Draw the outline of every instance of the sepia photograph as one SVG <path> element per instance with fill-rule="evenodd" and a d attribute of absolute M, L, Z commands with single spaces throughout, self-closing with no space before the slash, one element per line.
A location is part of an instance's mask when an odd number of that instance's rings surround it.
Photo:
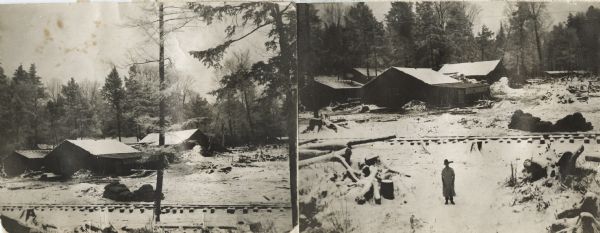
<path fill-rule="evenodd" d="M 296 5 L 291 2 L 192 2 L 170 1 L 86 2 L 73 3 L 0 4 L 0 232 L 16 233 L 29 232 L 290 232 L 296 224 L 295 175 L 297 122 L 296 69 Z"/>
<path fill-rule="evenodd" d="M 308 233 L 335 232 L 524 232 L 582 232 L 589 233 L 600 232 L 599 214 L 600 114 L 600 5 L 594 2 L 456 1 L 367 2 L 298 3 L 298 86 L 298 194 L 300 231 Z"/>

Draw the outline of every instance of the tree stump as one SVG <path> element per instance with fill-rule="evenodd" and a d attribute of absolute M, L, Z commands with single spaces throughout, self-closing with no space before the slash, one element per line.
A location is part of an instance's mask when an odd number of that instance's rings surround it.
<path fill-rule="evenodd" d="M 393 200 L 395 198 L 394 193 L 394 185 L 392 180 L 390 179 L 385 179 L 381 180 L 381 190 L 380 192 L 382 197 L 389 200 Z"/>

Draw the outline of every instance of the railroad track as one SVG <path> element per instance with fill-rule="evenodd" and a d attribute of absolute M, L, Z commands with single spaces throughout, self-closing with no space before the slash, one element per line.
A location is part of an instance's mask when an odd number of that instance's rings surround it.
<path fill-rule="evenodd" d="M 91 204 L 79 205 L 57 204 L 24 204 L 20 205 L 10 204 L 0 204 L 0 211 L 20 211 L 33 209 L 35 211 L 59 211 L 92 212 L 138 213 L 151 212 L 154 208 L 153 204 L 139 203 L 133 204 Z M 291 206 L 284 204 L 247 204 L 225 205 L 204 205 L 182 204 L 163 204 L 161 207 L 161 213 L 166 214 L 180 214 L 200 212 L 209 213 L 223 212 L 224 211 L 229 214 L 242 213 L 242 214 L 268 212 L 283 212 L 291 210 Z"/>
<path fill-rule="evenodd" d="M 413 145 L 449 144 L 468 143 L 478 142 L 485 143 L 490 143 L 490 142 L 511 144 L 512 143 L 534 143 L 538 144 L 555 143 L 572 143 L 595 144 L 600 144 L 600 134 L 592 133 L 583 134 L 581 133 L 556 133 L 552 134 L 541 134 L 519 135 L 495 136 L 440 136 L 408 137 L 398 137 L 394 139 L 388 140 L 388 142 L 396 142 L 402 145 L 406 144 Z"/>

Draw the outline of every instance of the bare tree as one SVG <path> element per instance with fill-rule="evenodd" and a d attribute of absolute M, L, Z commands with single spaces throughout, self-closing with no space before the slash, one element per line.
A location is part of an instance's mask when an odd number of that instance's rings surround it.
<path fill-rule="evenodd" d="M 159 145 L 164 145 L 165 139 L 164 137 L 165 129 L 166 106 L 164 93 L 166 88 L 165 81 L 165 61 L 172 62 L 171 59 L 165 56 L 165 43 L 169 35 L 191 24 L 196 19 L 190 10 L 181 4 L 166 5 L 161 1 L 151 3 L 143 4 L 141 9 L 143 13 L 139 19 L 131 19 L 131 23 L 127 26 L 140 29 L 147 36 L 147 42 L 153 42 L 158 48 L 158 57 L 143 49 L 130 56 L 133 61 L 130 65 L 139 64 L 158 63 L 159 69 L 159 90 L 161 94 L 159 101 Z"/>

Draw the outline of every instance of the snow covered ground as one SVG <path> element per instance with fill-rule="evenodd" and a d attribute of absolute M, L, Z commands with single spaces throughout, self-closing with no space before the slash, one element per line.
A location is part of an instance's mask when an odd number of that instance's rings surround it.
<path fill-rule="evenodd" d="M 556 221 L 556 214 L 581 201 L 582 193 L 572 189 L 565 189 L 556 184 L 551 187 L 543 186 L 541 181 L 516 189 L 505 185 L 511 174 L 511 164 L 517 168 L 517 175 L 522 177 L 523 161 L 532 158 L 557 157 L 563 151 L 573 151 L 584 142 L 542 144 L 523 141 L 519 143 L 493 142 L 484 144 L 481 150 L 471 151 L 472 144 L 468 143 L 417 145 L 401 144 L 391 141 L 363 145 L 353 148 L 352 158 L 355 164 L 370 155 L 377 155 L 391 168 L 410 175 L 412 177 L 394 176 L 396 198 L 392 200 L 383 199 L 380 206 L 371 201 L 359 206 L 354 200 L 356 196 L 351 181 L 332 180 L 345 172 L 341 164 L 336 162 L 318 163 L 299 169 L 299 199 L 303 221 L 308 223 L 306 232 L 317 232 L 321 229 L 341 229 L 345 232 L 461 232 L 483 233 L 488 232 L 547 232 L 547 228 Z M 449 136 L 495 136 L 532 134 L 528 132 L 507 129 L 513 112 L 520 109 L 544 120 L 553 122 L 569 114 L 580 112 L 594 127 L 593 133 L 599 132 L 600 122 L 600 98 L 591 96 L 587 102 L 579 101 L 576 96 L 566 90 L 567 86 L 588 84 L 585 80 L 574 82 L 558 82 L 527 85 L 521 89 L 511 89 L 504 83 L 495 84 L 492 89 L 496 101 L 490 109 L 465 108 L 459 111 L 432 109 L 422 112 L 389 113 L 323 112 L 333 121 L 345 118 L 346 128 L 339 128 L 338 133 L 330 130 L 300 134 L 300 141 L 316 138 L 327 141 L 344 141 L 393 135 L 400 137 Z M 456 205 L 445 205 L 442 194 L 441 173 L 444 159 L 454 160 L 452 165 L 456 174 Z M 600 145 L 594 142 L 585 145 L 584 155 L 600 155 Z M 523 190 L 540 190 L 535 200 L 522 201 Z M 301 113 L 300 118 L 300 132 L 305 128 L 311 113 Z M 579 165 L 595 170 L 599 164 L 579 159 Z M 572 98 L 573 103 L 567 104 L 558 103 L 566 98 Z M 539 208 L 540 203 L 549 203 L 547 207 Z"/>
<path fill-rule="evenodd" d="M 287 155 L 287 147 L 280 146 L 248 150 L 239 150 L 216 157 L 204 157 L 193 151 L 185 152 L 182 161 L 171 165 L 165 172 L 163 190 L 165 197 L 162 204 L 234 205 L 261 204 L 280 204 L 290 206 L 289 170 L 288 161 L 271 161 L 246 163 L 236 163 L 241 155 L 267 154 L 273 156 Z M 131 190 L 135 190 L 146 183 L 155 186 L 156 174 L 141 178 L 103 178 L 99 181 L 82 178 L 64 182 L 47 182 L 22 178 L 0 178 L 0 205 L 35 204 L 88 204 L 119 203 L 102 197 L 105 185 L 111 180 L 117 179 Z M 266 217 L 255 214 L 228 214 L 223 211 L 212 214 L 201 213 L 177 215 L 166 215 L 161 223 L 169 225 L 192 225 L 202 223 L 211 226 L 226 226 L 241 227 L 240 222 L 248 223 L 262 222 L 274 225 L 278 232 L 284 232 L 291 229 L 291 213 L 288 208 L 286 212 L 274 211 Z M 98 212 L 92 213 L 62 212 L 58 215 L 54 212 L 37 212 L 40 221 L 67 229 L 88 222 L 103 225 L 113 224 L 117 228 L 122 226 L 137 227 L 148 225 L 152 219 L 152 211 L 147 211 L 143 214 L 126 214 Z M 218 170 L 231 166 L 231 171 L 226 173 Z M 19 213 L 4 213 L 0 214 L 18 215 Z"/>

